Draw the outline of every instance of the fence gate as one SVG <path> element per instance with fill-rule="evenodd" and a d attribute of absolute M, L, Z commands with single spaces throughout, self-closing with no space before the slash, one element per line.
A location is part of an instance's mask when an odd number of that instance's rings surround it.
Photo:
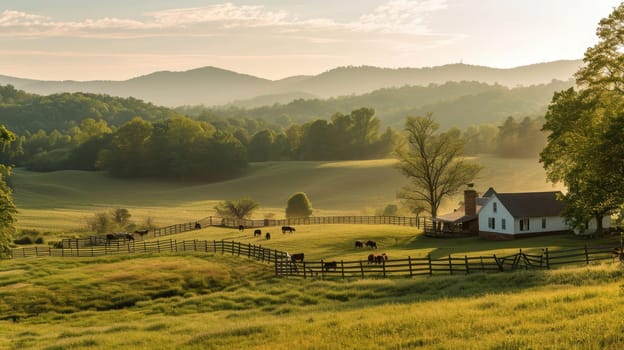
<path fill-rule="evenodd" d="M 525 270 L 546 268 L 545 260 L 543 255 L 535 255 L 523 253 L 520 249 L 520 252 L 515 254 L 510 255 L 503 257 L 498 257 L 494 256 L 496 262 L 498 266 L 500 271 L 514 271 L 518 269 L 523 269 Z"/>

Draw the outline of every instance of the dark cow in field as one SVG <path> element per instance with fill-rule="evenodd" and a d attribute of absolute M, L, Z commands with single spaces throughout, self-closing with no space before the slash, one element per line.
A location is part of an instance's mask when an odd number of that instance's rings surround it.
<path fill-rule="evenodd" d="M 198 222 L 196 222 L 194 226 L 195 229 L 201 229 L 201 224 Z"/>
<path fill-rule="evenodd" d="M 337 268 L 337 262 L 335 261 L 331 261 L 333 262 L 325 262 L 323 265 L 323 267 L 325 271 L 329 271 L 329 269 L 332 269 L 334 272 Z"/>
<path fill-rule="evenodd" d="M 357 240 L 356 242 L 355 240 L 355 248 L 363 248 L 364 243 L 361 241 Z"/>
<path fill-rule="evenodd" d="M 299 253 L 291 255 L 291 261 L 294 262 L 299 262 L 297 261 L 303 262 L 304 260 L 304 253 Z"/>
<path fill-rule="evenodd" d="M 271 238 L 271 236 L 269 232 L 266 232 L 265 237 L 266 240 L 270 240 Z"/>
<path fill-rule="evenodd" d="M 110 246 L 111 241 L 125 240 L 129 240 L 134 241 L 134 239 L 133 235 L 125 232 L 118 232 L 120 233 L 107 234 L 106 237 L 106 244 Z"/>
<path fill-rule="evenodd" d="M 243 225 L 239 225 L 238 228 L 238 230 L 242 232 L 243 230 L 244 232 L 244 226 Z"/>
<path fill-rule="evenodd" d="M 263 235 L 262 234 L 261 230 L 260 229 L 256 229 L 255 231 L 254 229 L 254 237 L 259 236 Z"/>
<path fill-rule="evenodd" d="M 288 226 L 282 226 L 282 233 L 284 234 L 288 231 L 290 233 L 292 233 L 296 231 L 294 227 Z"/>
<path fill-rule="evenodd" d="M 376 249 L 377 247 L 377 245 L 375 241 L 368 240 L 365 244 L 367 247 L 374 248 Z"/>
<path fill-rule="evenodd" d="M 141 238 L 147 234 L 148 234 L 149 230 L 145 229 L 141 230 L 135 230 L 134 233 L 139 235 Z"/>
<path fill-rule="evenodd" d="M 370 264 L 372 263 L 381 264 L 387 261 L 388 257 L 386 253 L 381 253 L 383 254 L 370 254 L 367 259 L 368 263 Z"/>

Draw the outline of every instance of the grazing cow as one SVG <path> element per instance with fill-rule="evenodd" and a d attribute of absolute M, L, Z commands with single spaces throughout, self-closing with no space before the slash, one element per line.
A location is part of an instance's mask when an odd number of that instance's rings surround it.
<path fill-rule="evenodd" d="M 333 262 L 325 262 L 323 265 L 323 267 L 326 272 L 330 270 L 328 269 L 333 269 L 333 271 L 336 271 L 337 267 L 337 262 L 335 261 L 331 261 Z"/>
<path fill-rule="evenodd" d="M 132 234 L 127 233 L 123 232 L 118 232 L 120 233 L 108 234 L 106 236 L 106 244 L 110 246 L 110 241 L 123 239 L 124 240 L 130 240 L 134 241 L 134 238 Z"/>
<path fill-rule="evenodd" d="M 197 229 L 201 229 L 201 224 L 197 222 L 196 221 L 194 228 Z"/>
<path fill-rule="evenodd" d="M 383 253 L 379 255 L 376 255 L 375 259 L 377 264 L 381 264 L 387 261 L 387 257 L 386 253 Z"/>
<path fill-rule="evenodd" d="M 239 225 L 238 230 L 242 232 L 243 230 L 244 232 L 244 226 L 243 225 Z"/>
<path fill-rule="evenodd" d="M 355 248 L 363 248 L 363 244 L 364 245 L 362 241 L 357 240 L 356 242 L 355 240 Z"/>
<path fill-rule="evenodd" d="M 292 233 L 296 231 L 294 227 L 288 226 L 282 226 L 282 233 L 284 234 L 288 231 L 290 233 Z"/>
<path fill-rule="evenodd" d="M 377 247 L 377 245 L 375 241 L 368 240 L 365 244 L 367 247 L 374 248 L 376 249 Z"/>
<path fill-rule="evenodd" d="M 374 262 L 375 262 L 376 258 L 375 259 L 375 254 L 369 254 L 367 258 L 368 263 L 370 264 Z"/>
<path fill-rule="evenodd" d="M 291 260 L 292 262 L 296 262 L 298 261 L 303 262 L 304 260 L 304 253 L 299 253 L 291 255 Z"/>
<path fill-rule="evenodd" d="M 265 239 L 268 240 L 272 239 L 271 238 L 271 236 L 269 232 L 268 231 L 265 235 Z"/>
<path fill-rule="evenodd" d="M 256 229 L 255 231 L 254 229 L 254 237 L 259 236 L 263 235 L 262 234 L 261 230 L 260 229 Z"/>
<path fill-rule="evenodd" d="M 385 253 L 381 253 L 383 254 L 369 254 L 367 260 L 369 264 L 373 263 L 380 264 L 385 263 L 383 262 L 387 261 L 387 254 Z"/>
<path fill-rule="evenodd" d="M 134 233 L 139 235 L 141 237 L 145 236 L 149 231 L 150 230 L 145 229 L 143 230 L 135 230 Z"/>

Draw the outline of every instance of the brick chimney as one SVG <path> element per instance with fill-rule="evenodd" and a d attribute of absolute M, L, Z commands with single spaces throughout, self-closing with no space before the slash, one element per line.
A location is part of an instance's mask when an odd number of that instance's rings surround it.
<path fill-rule="evenodd" d="M 476 206 L 477 192 L 473 189 L 472 188 L 464 190 L 464 199 L 465 215 L 475 215 L 476 213 Z"/>

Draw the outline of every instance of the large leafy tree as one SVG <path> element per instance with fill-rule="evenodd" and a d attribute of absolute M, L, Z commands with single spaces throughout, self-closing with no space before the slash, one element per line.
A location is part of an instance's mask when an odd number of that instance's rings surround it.
<path fill-rule="evenodd" d="M 0 164 L 0 258 L 12 256 L 10 246 L 11 240 L 15 232 L 14 224 L 16 220 L 15 216 L 17 211 L 12 199 L 11 190 L 4 180 L 5 176 L 9 175 L 11 168 Z M 0 143 L 2 146 L 6 145 L 15 139 L 15 135 L 4 126 L 0 124 Z"/>
<path fill-rule="evenodd" d="M 438 132 L 439 126 L 433 119 L 431 113 L 424 117 L 408 117 L 405 129 L 407 133 L 407 145 L 397 151 L 399 162 L 397 166 L 404 175 L 408 177 L 409 183 L 399 192 L 398 197 L 403 199 L 411 206 L 420 208 L 424 202 L 433 218 L 437 216 L 439 206 L 444 198 L 458 193 L 465 184 L 472 182 L 482 167 L 465 159 L 463 151 L 463 141 L 459 138 L 455 137 L 453 132 Z"/>
<path fill-rule="evenodd" d="M 621 185 L 624 157 L 621 144 L 624 133 L 624 126 L 622 112 L 624 108 L 624 56 L 622 52 L 624 48 L 624 3 L 616 8 L 610 16 L 600 21 L 597 32 L 600 42 L 585 52 L 584 65 L 576 74 L 578 91 L 573 88 L 555 93 L 546 115 L 546 121 L 543 129 L 549 133 L 548 143 L 540 155 L 549 180 L 553 182 L 560 182 L 567 186 L 568 192 L 563 196 L 567 203 L 564 214 L 567 220 L 573 227 L 582 229 L 591 218 L 596 220 L 598 233 L 602 232 L 602 217 L 616 211 L 624 202 L 624 192 Z"/>

